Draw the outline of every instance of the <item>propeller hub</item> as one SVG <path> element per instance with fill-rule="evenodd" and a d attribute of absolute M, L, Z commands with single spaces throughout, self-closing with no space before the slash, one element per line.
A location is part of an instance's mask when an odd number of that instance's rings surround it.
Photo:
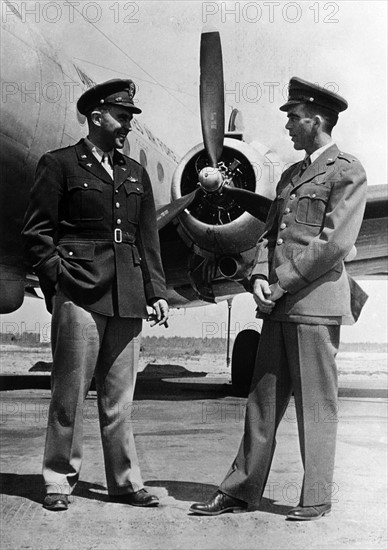
<path fill-rule="evenodd" d="M 213 193 L 218 191 L 222 188 L 223 184 L 223 177 L 219 169 L 217 168 L 207 166 L 202 169 L 199 174 L 199 184 L 204 191 L 208 193 Z"/>

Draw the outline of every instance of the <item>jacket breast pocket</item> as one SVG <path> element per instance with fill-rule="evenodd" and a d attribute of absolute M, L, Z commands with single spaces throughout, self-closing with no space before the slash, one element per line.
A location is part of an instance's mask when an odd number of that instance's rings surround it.
<path fill-rule="evenodd" d="M 102 200 L 102 187 L 103 183 L 94 179 L 76 176 L 69 176 L 67 180 L 67 188 L 69 192 L 69 199 L 68 206 L 70 218 L 74 221 L 99 221 L 103 219 Z"/>
<path fill-rule="evenodd" d="M 319 227 L 321 227 L 323 223 L 326 212 L 328 200 L 328 193 L 325 188 L 324 192 L 313 192 L 299 196 L 296 211 L 296 222 L 304 224 Z"/>
<path fill-rule="evenodd" d="M 141 204 L 142 197 L 144 193 L 144 189 L 142 185 L 136 182 L 132 182 L 127 180 L 124 183 L 126 194 L 127 216 L 128 221 L 132 223 L 138 223 L 140 214 Z"/>

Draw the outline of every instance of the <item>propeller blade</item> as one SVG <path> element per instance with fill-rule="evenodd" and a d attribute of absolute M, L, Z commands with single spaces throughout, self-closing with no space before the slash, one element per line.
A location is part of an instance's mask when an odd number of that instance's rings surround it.
<path fill-rule="evenodd" d="M 200 106 L 202 130 L 204 145 L 212 166 L 216 167 L 222 153 L 223 147 L 225 117 L 224 110 L 224 86 L 222 56 L 220 37 L 219 33 L 215 29 L 203 30 L 201 37 L 200 56 Z"/>
<path fill-rule="evenodd" d="M 167 205 L 162 207 L 157 210 L 157 225 L 158 231 L 164 227 L 169 223 L 191 204 L 195 198 L 198 190 L 196 189 L 190 193 L 180 198 Z"/>
<path fill-rule="evenodd" d="M 261 221 L 265 223 L 272 202 L 270 199 L 250 191 L 234 187 L 224 186 L 223 191 L 226 195 L 234 200 L 240 206 L 250 214 Z"/>

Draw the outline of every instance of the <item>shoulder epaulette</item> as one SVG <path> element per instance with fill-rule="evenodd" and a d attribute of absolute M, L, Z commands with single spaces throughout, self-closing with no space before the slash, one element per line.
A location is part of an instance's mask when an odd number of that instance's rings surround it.
<path fill-rule="evenodd" d="M 68 145 L 68 146 L 46 151 L 46 153 L 55 153 L 67 151 L 69 149 L 74 147 L 74 145 Z"/>
<path fill-rule="evenodd" d="M 348 153 L 343 152 L 339 152 L 338 155 L 338 159 L 347 161 L 349 163 L 353 162 L 358 161 L 358 159 L 352 155 Z"/>

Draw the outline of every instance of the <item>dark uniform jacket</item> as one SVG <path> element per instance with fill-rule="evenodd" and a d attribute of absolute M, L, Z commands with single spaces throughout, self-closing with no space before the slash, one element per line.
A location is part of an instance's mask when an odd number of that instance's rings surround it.
<path fill-rule="evenodd" d="M 157 298 L 166 298 L 165 280 L 161 262 L 154 202 L 151 184 L 147 173 L 141 165 L 115 150 L 113 158 L 114 170 L 114 181 L 92 153 L 82 139 L 77 145 L 46 153 L 39 162 L 23 229 L 23 235 L 28 256 L 39 279 L 49 311 L 56 284 L 77 304 L 91 311 L 110 316 L 117 313 L 122 317 L 147 317 L 146 304 Z"/>
<path fill-rule="evenodd" d="M 268 280 L 270 284 L 279 281 L 280 287 L 288 292 L 275 303 L 270 319 L 323 324 L 332 322 L 336 324 L 350 324 L 356 320 L 367 297 L 360 287 L 346 272 L 344 260 L 356 241 L 362 221 L 366 202 L 366 174 L 360 162 L 353 156 L 340 152 L 335 144 L 327 149 L 299 176 L 302 163 L 296 163 L 284 172 L 277 187 L 276 196 L 268 215 L 265 232 L 259 240 L 256 257 L 251 277 L 259 276 Z"/>

